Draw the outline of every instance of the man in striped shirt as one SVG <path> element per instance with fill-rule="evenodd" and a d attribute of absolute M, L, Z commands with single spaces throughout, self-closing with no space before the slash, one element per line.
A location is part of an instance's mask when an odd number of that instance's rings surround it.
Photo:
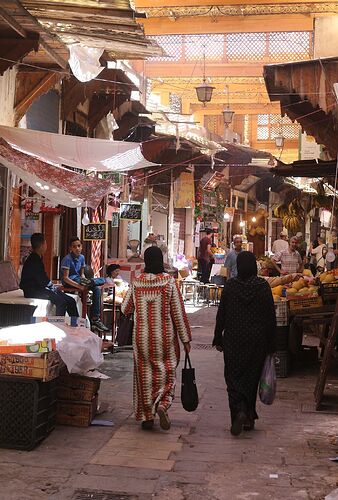
<path fill-rule="evenodd" d="M 280 275 L 286 275 L 296 273 L 301 273 L 304 268 L 303 263 L 301 257 L 299 253 L 296 249 L 298 244 L 298 240 L 296 236 L 290 238 L 289 249 L 281 252 L 276 253 L 272 258 L 272 262 L 274 266 Z M 276 264 L 280 261 L 280 267 Z"/>

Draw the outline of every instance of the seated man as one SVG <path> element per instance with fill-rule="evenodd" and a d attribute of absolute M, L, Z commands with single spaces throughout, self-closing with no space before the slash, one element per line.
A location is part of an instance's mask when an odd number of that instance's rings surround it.
<path fill-rule="evenodd" d="M 93 292 L 93 308 L 91 321 L 91 325 L 102 332 L 106 332 L 110 330 L 100 321 L 101 305 L 101 291 L 99 287 L 104 284 L 106 280 L 103 278 L 97 278 L 87 279 L 84 274 L 85 266 L 85 259 L 82 253 L 82 243 L 78 237 L 72 237 L 69 243 L 69 248 L 70 252 L 63 259 L 61 263 L 61 279 L 65 288 L 74 288 L 82 290 L 86 287 Z"/>
<path fill-rule="evenodd" d="M 42 258 L 47 249 L 47 244 L 43 233 L 34 233 L 31 237 L 31 241 L 32 251 L 26 260 L 23 266 L 20 283 L 20 287 L 23 291 L 26 298 L 36 298 L 49 300 L 56 305 L 56 316 L 65 316 L 66 312 L 70 316 L 77 317 L 79 316 L 77 308 L 76 301 L 53 285 L 46 273 Z"/>

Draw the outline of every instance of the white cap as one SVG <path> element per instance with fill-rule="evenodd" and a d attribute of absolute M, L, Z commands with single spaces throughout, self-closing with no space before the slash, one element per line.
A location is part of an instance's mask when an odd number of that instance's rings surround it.
<path fill-rule="evenodd" d="M 297 239 L 298 238 L 303 236 L 303 233 L 301 232 L 297 232 L 296 235 Z"/>

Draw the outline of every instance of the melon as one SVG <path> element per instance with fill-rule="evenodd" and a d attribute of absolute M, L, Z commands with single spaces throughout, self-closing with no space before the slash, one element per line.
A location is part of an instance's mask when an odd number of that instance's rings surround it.
<path fill-rule="evenodd" d="M 299 280 L 292 283 L 292 287 L 296 289 L 297 290 L 299 290 L 305 287 L 306 286 L 306 282 L 302 279 Z"/>
<path fill-rule="evenodd" d="M 327 273 L 325 272 L 321 274 L 320 274 L 319 278 L 322 283 L 326 278 L 327 276 Z"/>
<path fill-rule="evenodd" d="M 304 276 L 311 277 L 313 276 L 311 270 L 309 269 L 304 269 L 303 274 Z"/>
<path fill-rule="evenodd" d="M 321 282 L 326 283 L 331 283 L 335 281 L 335 277 L 331 274 L 328 274 L 324 280 Z"/>
<path fill-rule="evenodd" d="M 309 288 L 307 287 L 303 287 L 305 288 L 300 289 L 298 293 L 301 294 L 308 294 L 309 292 Z"/>
<path fill-rule="evenodd" d="M 282 295 L 283 290 L 283 286 L 281 285 L 275 287 L 273 287 L 272 290 L 273 295 L 275 295 L 281 297 Z"/>
<path fill-rule="evenodd" d="M 292 287 L 292 288 L 287 289 L 287 295 L 295 295 L 298 291 L 297 289 Z"/>

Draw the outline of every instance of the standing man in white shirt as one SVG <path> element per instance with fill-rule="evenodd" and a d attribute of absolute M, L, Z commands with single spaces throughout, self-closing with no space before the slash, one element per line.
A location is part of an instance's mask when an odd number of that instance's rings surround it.
<path fill-rule="evenodd" d="M 272 252 L 274 255 L 280 253 L 284 251 L 287 251 L 289 247 L 287 234 L 286 233 L 282 231 L 279 236 L 279 239 L 275 240 L 272 247 Z"/>

